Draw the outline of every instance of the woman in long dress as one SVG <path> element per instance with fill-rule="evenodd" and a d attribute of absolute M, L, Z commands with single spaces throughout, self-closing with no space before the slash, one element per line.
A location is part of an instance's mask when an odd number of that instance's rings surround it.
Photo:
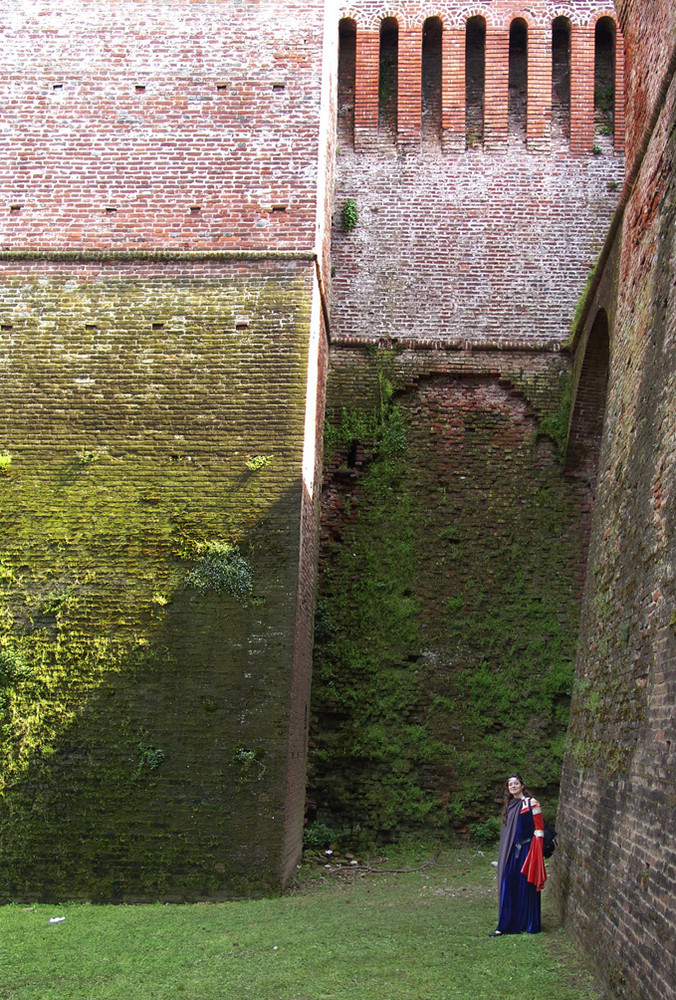
<path fill-rule="evenodd" d="M 544 825 L 541 807 L 537 800 L 525 794 L 524 782 L 519 775 L 513 775 L 508 778 L 501 831 L 498 866 L 499 915 L 497 928 L 490 936 L 498 936 L 523 932 L 536 933 L 541 930 L 541 892 L 546 880 L 543 852 Z"/>

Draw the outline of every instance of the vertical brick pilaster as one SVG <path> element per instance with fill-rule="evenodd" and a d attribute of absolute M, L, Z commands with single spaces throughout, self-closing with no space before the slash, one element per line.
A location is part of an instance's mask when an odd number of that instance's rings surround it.
<path fill-rule="evenodd" d="M 354 133 L 355 149 L 369 144 L 377 134 L 378 122 L 380 35 L 378 30 L 370 30 L 358 28 L 356 44 L 355 95 L 355 120 Z"/>
<path fill-rule="evenodd" d="M 616 152 L 623 152 L 625 144 L 625 91 L 624 87 L 625 73 L 625 52 L 624 39 L 618 27 L 616 33 L 615 64 L 615 98 L 614 121 L 614 144 Z"/>
<path fill-rule="evenodd" d="M 422 28 L 418 26 L 413 28 L 399 28 L 398 67 L 398 85 L 397 126 L 399 143 L 414 143 L 420 141 L 421 131 L 421 84 L 422 62 Z"/>
<path fill-rule="evenodd" d="M 539 26 L 528 29 L 528 94 L 527 117 L 527 136 L 528 148 L 536 150 L 549 149 L 551 137 L 552 75 L 551 29 Z"/>
<path fill-rule="evenodd" d="M 465 148 L 465 29 L 456 27 L 444 30 L 442 41 L 442 140 L 444 151 L 463 152 Z"/>
<path fill-rule="evenodd" d="M 486 149 L 491 150 L 502 148 L 508 142 L 509 123 L 508 119 L 509 97 L 509 28 L 493 27 L 488 25 L 486 33 L 485 115 L 484 120 L 484 141 Z"/>
<path fill-rule="evenodd" d="M 594 144 L 594 49 L 595 39 L 594 28 L 573 25 L 571 31 L 571 88 L 570 139 L 571 151 L 580 154 L 591 152 Z"/>

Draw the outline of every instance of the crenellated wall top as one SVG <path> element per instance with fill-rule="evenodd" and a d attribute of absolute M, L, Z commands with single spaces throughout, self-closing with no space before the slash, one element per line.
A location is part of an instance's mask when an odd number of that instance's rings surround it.
<path fill-rule="evenodd" d="M 484 17 L 488 26 L 495 27 L 507 27 L 515 17 L 521 17 L 531 26 L 549 26 L 557 17 L 565 17 L 574 25 L 585 27 L 593 26 L 600 17 L 607 16 L 617 20 L 614 4 L 603 0 L 568 0 L 564 2 L 546 2 L 542 0 L 532 0 L 524 6 L 513 0 L 484 0 L 480 2 L 433 2 L 389 3 L 379 0 L 360 0 L 340 6 L 340 17 L 354 20 L 358 28 L 376 30 L 384 18 L 395 18 L 401 29 L 420 27 L 429 17 L 439 17 L 445 28 L 462 28 L 470 17 L 479 16 Z"/>

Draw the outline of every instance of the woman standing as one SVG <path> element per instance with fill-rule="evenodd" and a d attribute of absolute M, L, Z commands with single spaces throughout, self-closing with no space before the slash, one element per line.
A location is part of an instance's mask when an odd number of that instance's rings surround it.
<path fill-rule="evenodd" d="M 498 866 L 499 919 L 497 929 L 489 936 L 498 936 L 523 932 L 536 933 L 541 930 L 541 899 L 540 894 L 546 879 L 543 854 L 544 825 L 541 808 L 537 800 L 526 795 L 523 781 L 519 775 L 513 775 L 508 778 L 502 822 Z"/>

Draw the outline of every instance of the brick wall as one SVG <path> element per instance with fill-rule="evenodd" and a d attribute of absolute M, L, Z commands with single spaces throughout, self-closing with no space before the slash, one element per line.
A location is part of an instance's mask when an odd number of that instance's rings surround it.
<path fill-rule="evenodd" d="M 509 30 L 511 7 L 499 4 L 486 11 L 484 123 L 465 124 L 465 66 L 474 74 L 482 56 L 476 20 L 466 63 L 465 22 L 469 12 L 454 5 L 444 6 L 441 42 L 441 132 L 431 129 L 429 111 L 421 126 L 421 57 L 425 19 L 405 8 L 399 15 L 398 133 L 385 118 L 378 127 L 379 7 L 367 3 L 346 8 L 338 126 L 339 145 L 333 239 L 332 332 L 335 342 L 356 339 L 439 342 L 445 344 L 492 343 L 507 347 L 528 344 L 548 347 L 566 341 L 575 306 L 600 249 L 623 182 L 623 155 L 614 148 L 612 135 L 594 134 L 593 72 L 595 22 L 613 13 L 600 4 L 571 5 L 571 109 L 567 122 L 551 129 L 553 8 L 536 5 L 528 27 L 527 64 L 513 78 L 527 81 L 527 94 L 512 86 L 512 129 L 510 133 Z M 357 201 L 358 226 L 346 233 L 340 217 L 346 199 Z M 518 126 L 528 101 L 527 139 Z M 620 115 L 615 113 L 616 141 L 621 149 Z M 617 67 L 621 66 L 621 34 L 617 34 Z M 479 101 L 470 94 L 474 114 Z M 427 67 L 428 91 L 433 87 Z"/>
<path fill-rule="evenodd" d="M 30 2 L 3 5 L 3 140 L 0 162 L 1 326 L 4 406 L 1 448 L 13 454 L 4 492 L 6 574 L 1 645 L 20 667 L 2 704 L 12 723 L 2 746 L 7 784 L 3 816 L 3 898 L 186 899 L 243 895 L 281 887 L 289 879 L 301 848 L 316 544 L 317 488 L 328 332 L 324 288 L 330 241 L 337 16 L 331 4 L 255 1 L 90 4 L 68 0 L 54 9 Z M 243 601 L 186 586 L 187 576 L 211 541 L 237 543 L 252 569 L 254 591 Z M 30 835 L 16 834 L 30 808 Z"/>
<path fill-rule="evenodd" d="M 221 248 L 303 248 L 314 247 L 318 172 L 324 2 L 273 4 L 270 0 L 193 3 L 177 0 L 143 4 L 129 0 L 111 6 L 68 0 L 48 9 L 35 0 L 20 5 L 4 4 L 2 97 L 3 139 L 0 163 L 2 182 L 0 245 L 6 248 L 38 246 Z"/>
<path fill-rule="evenodd" d="M 629 154 L 636 183 L 628 194 L 623 224 L 591 306 L 579 346 L 606 311 L 610 336 L 609 381 L 600 453 L 568 749 L 564 766 L 559 821 L 561 845 L 555 859 L 557 897 L 568 928 L 617 997 L 637 999 L 649 995 L 672 999 L 675 993 L 673 885 L 676 874 L 676 842 L 673 831 L 676 670 L 674 528 L 676 450 L 674 285 L 676 87 L 672 78 L 673 10 L 666 4 L 637 5 L 629 2 L 617 4 L 628 50 Z M 650 124 L 647 144 L 637 141 Z"/>
<path fill-rule="evenodd" d="M 456 151 L 464 150 L 468 138 L 465 109 L 466 78 L 465 43 L 467 21 L 481 19 L 485 32 L 485 142 L 492 149 L 503 147 L 513 131 L 533 149 L 548 148 L 552 135 L 552 23 L 563 15 L 569 34 L 569 54 L 572 82 L 570 145 L 576 153 L 591 152 L 594 142 L 595 23 L 603 17 L 616 21 L 612 3 L 579 1 L 562 6 L 549 3 L 532 4 L 526 12 L 508 0 L 491 4 L 470 6 L 453 3 L 440 4 L 433 18 L 427 18 L 417 9 L 404 4 L 388 9 L 388 46 L 393 32 L 398 36 L 398 100 L 394 122 L 401 145 L 421 140 L 421 63 L 424 25 L 434 19 L 444 28 L 440 66 L 442 85 L 442 131 L 446 148 Z M 384 17 L 382 5 L 373 0 L 344 6 L 342 16 L 354 22 L 356 30 L 355 111 L 355 143 L 365 148 L 375 140 L 379 122 L 379 99 L 378 76 L 380 37 Z M 624 147 L 623 38 L 619 32 L 614 40 L 617 88 L 614 101 L 615 144 L 618 151 Z M 515 91 L 515 77 L 510 81 L 510 44 L 516 69 L 519 49 L 527 54 L 520 69 L 524 83 L 521 97 Z M 522 101 L 523 120 L 510 126 L 510 106 Z M 510 30 L 516 20 L 521 36 L 517 39 Z"/>
<path fill-rule="evenodd" d="M 333 346 L 327 400 L 327 420 L 354 428 L 327 462 L 322 507 L 318 642 L 315 653 L 309 794 L 315 817 L 344 835 L 354 848 L 361 836 L 395 837 L 404 830 L 468 831 L 498 812 L 496 799 L 509 769 L 523 768 L 553 819 L 572 674 L 582 560 L 578 523 L 580 499 L 579 482 L 564 476 L 549 426 L 570 374 L 570 359 L 561 353 L 433 350 L 423 345 L 400 349 Z M 381 414 L 386 383 L 394 387 L 399 451 L 387 453 L 388 430 L 375 431 L 366 414 Z M 523 726 L 524 713 L 537 722 Z"/>

